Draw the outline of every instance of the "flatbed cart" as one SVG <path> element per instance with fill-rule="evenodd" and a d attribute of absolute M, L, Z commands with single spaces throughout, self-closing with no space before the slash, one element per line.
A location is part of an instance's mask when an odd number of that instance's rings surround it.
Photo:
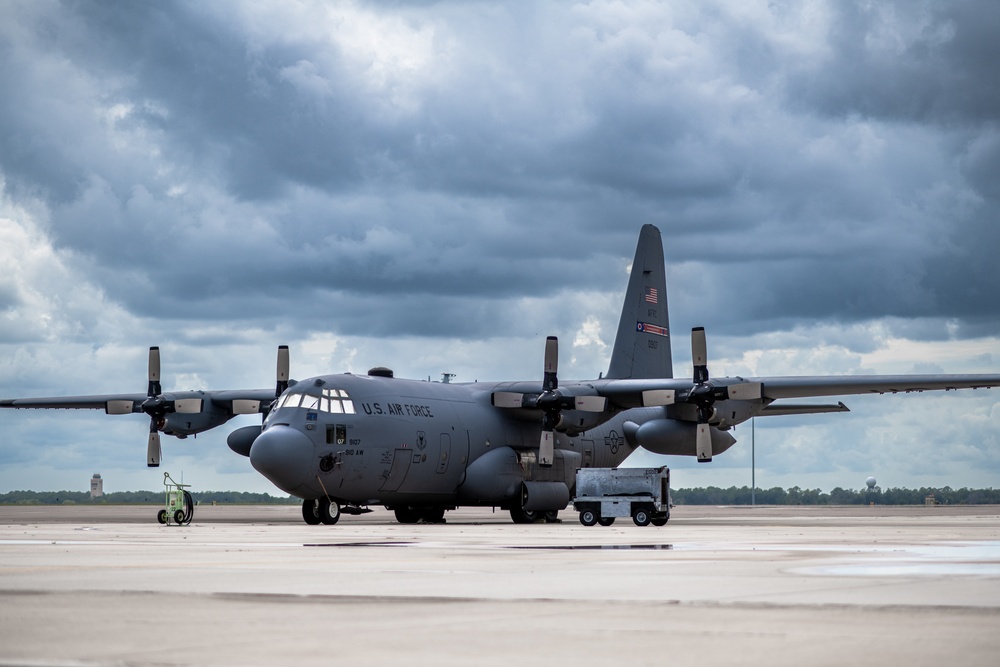
<path fill-rule="evenodd" d="M 581 468 L 576 473 L 576 496 L 573 500 L 574 509 L 579 512 L 579 521 L 585 526 L 601 525 L 610 527 L 618 517 L 630 517 L 637 526 L 653 525 L 662 526 L 668 522 L 670 513 L 669 470 L 666 466 L 657 469 L 627 468 Z"/>
<path fill-rule="evenodd" d="M 189 525 L 193 519 L 194 507 L 193 498 L 187 490 L 191 485 L 176 483 L 166 471 L 164 475 L 165 495 L 165 508 L 158 512 L 157 519 L 160 524 L 169 525 L 172 519 L 177 525 Z"/>

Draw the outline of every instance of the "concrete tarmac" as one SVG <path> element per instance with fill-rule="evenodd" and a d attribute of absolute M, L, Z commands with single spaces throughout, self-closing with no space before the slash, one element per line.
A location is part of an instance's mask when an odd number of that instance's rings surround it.
<path fill-rule="evenodd" d="M 400 525 L 384 509 L 359 517 L 346 516 L 335 526 L 306 526 L 296 506 L 199 506 L 191 526 L 160 526 L 154 518 L 158 507 L 0 507 L 0 665 L 530 665 L 707 664 L 744 665 L 943 664 L 996 665 L 1000 657 L 1000 507 L 676 507 L 666 527 L 639 527 L 621 518 L 611 527 L 583 527 L 569 511 L 558 524 L 513 525 L 506 513 L 477 508 L 449 512 L 444 525 Z"/>

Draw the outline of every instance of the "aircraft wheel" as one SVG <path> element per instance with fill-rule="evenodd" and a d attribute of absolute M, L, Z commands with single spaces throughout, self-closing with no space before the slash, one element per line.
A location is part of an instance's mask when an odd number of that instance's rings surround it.
<path fill-rule="evenodd" d="M 423 522 L 436 524 L 445 523 L 444 516 L 445 512 L 444 508 L 423 508 L 419 513 L 420 520 L 425 521 Z"/>
<path fill-rule="evenodd" d="M 318 509 L 318 502 L 314 499 L 304 499 L 302 506 L 302 513 L 304 521 L 309 525 L 319 525 L 321 521 Z"/>
<path fill-rule="evenodd" d="M 185 512 L 181 509 L 179 509 L 174 512 L 173 517 L 174 521 L 179 525 L 183 524 L 185 517 Z"/>
<path fill-rule="evenodd" d="M 398 522 L 402 524 L 416 524 L 420 519 L 420 513 L 415 509 L 408 506 L 399 507 L 394 510 L 395 517 Z"/>
<path fill-rule="evenodd" d="M 602 526 L 607 527 L 612 525 L 615 521 L 616 517 L 601 517 L 596 520 Z"/>
<path fill-rule="evenodd" d="M 667 524 L 669 518 L 669 514 L 661 516 L 658 516 L 651 519 L 651 523 L 655 526 L 659 527 L 663 526 Z"/>
<path fill-rule="evenodd" d="M 510 513 L 512 520 L 515 524 L 529 524 L 534 523 L 538 517 L 537 511 L 531 511 L 520 508 L 511 508 Z"/>
<path fill-rule="evenodd" d="M 157 515 L 157 519 L 160 524 L 165 524 L 168 522 L 167 515 L 167 509 L 160 509 Z"/>
<path fill-rule="evenodd" d="M 580 511 L 579 516 L 579 520 L 581 524 L 588 527 L 595 525 L 598 521 L 597 513 L 591 509 L 585 509 Z"/>
<path fill-rule="evenodd" d="M 649 525 L 651 518 L 650 512 L 645 508 L 641 507 L 633 508 L 632 516 L 633 522 L 638 526 L 645 526 Z"/>
<path fill-rule="evenodd" d="M 321 497 L 318 502 L 318 514 L 321 522 L 326 525 L 334 525 L 339 521 L 341 513 L 339 504 L 335 501 L 327 497 Z"/>
<path fill-rule="evenodd" d="M 543 514 L 544 521 L 547 523 L 559 523 L 558 512 L 556 509 L 551 511 L 545 511 Z"/>

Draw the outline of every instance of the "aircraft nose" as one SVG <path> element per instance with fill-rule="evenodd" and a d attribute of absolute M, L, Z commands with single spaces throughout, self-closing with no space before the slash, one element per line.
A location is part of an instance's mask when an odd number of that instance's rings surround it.
<path fill-rule="evenodd" d="M 258 436 L 253 442 L 250 452 L 250 460 L 253 467 L 278 487 L 293 495 L 307 480 L 313 460 L 313 445 L 309 438 L 299 430 L 286 426 L 272 426 Z"/>

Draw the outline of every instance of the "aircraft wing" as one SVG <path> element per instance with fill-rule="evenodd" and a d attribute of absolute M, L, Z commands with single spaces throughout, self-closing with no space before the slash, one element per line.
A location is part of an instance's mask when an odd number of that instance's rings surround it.
<path fill-rule="evenodd" d="M 986 374 L 955 374 L 951 375 L 896 375 L 715 378 L 709 381 L 717 399 L 736 399 L 773 401 L 784 399 L 869 394 L 908 393 L 937 390 L 949 390 L 1000 387 L 1000 375 Z M 589 383 L 598 393 L 620 408 L 629 408 L 668 405 L 691 393 L 696 386 L 691 379 L 657 379 L 640 379 L 605 380 Z"/>
<path fill-rule="evenodd" d="M 143 413 L 142 405 L 149 397 L 144 393 L 121 394 L 4 399 L 0 400 L 0 408 L 29 409 L 88 409 L 103 410 L 109 414 Z M 230 414 L 251 414 L 259 412 L 261 406 L 266 408 L 274 399 L 275 389 L 253 389 L 247 390 L 165 392 L 161 395 L 167 399 L 172 399 L 175 404 L 182 401 L 202 401 Z"/>
<path fill-rule="evenodd" d="M 976 389 L 1000 386 L 1000 375 L 989 375 L 985 374 L 965 375 L 949 375 L 839 376 L 776 377 L 748 378 L 745 383 L 761 382 L 763 398 L 773 399 L 869 394 L 908 393 L 936 390 Z"/>
<path fill-rule="evenodd" d="M 141 412 L 141 405 L 148 397 L 144 394 L 137 393 L 133 394 L 120 394 L 81 396 L 25 398 L 0 400 L 0 408 L 32 409 L 96 409 L 108 411 L 109 404 L 116 402 L 131 403 L 132 408 L 127 412 Z"/>

